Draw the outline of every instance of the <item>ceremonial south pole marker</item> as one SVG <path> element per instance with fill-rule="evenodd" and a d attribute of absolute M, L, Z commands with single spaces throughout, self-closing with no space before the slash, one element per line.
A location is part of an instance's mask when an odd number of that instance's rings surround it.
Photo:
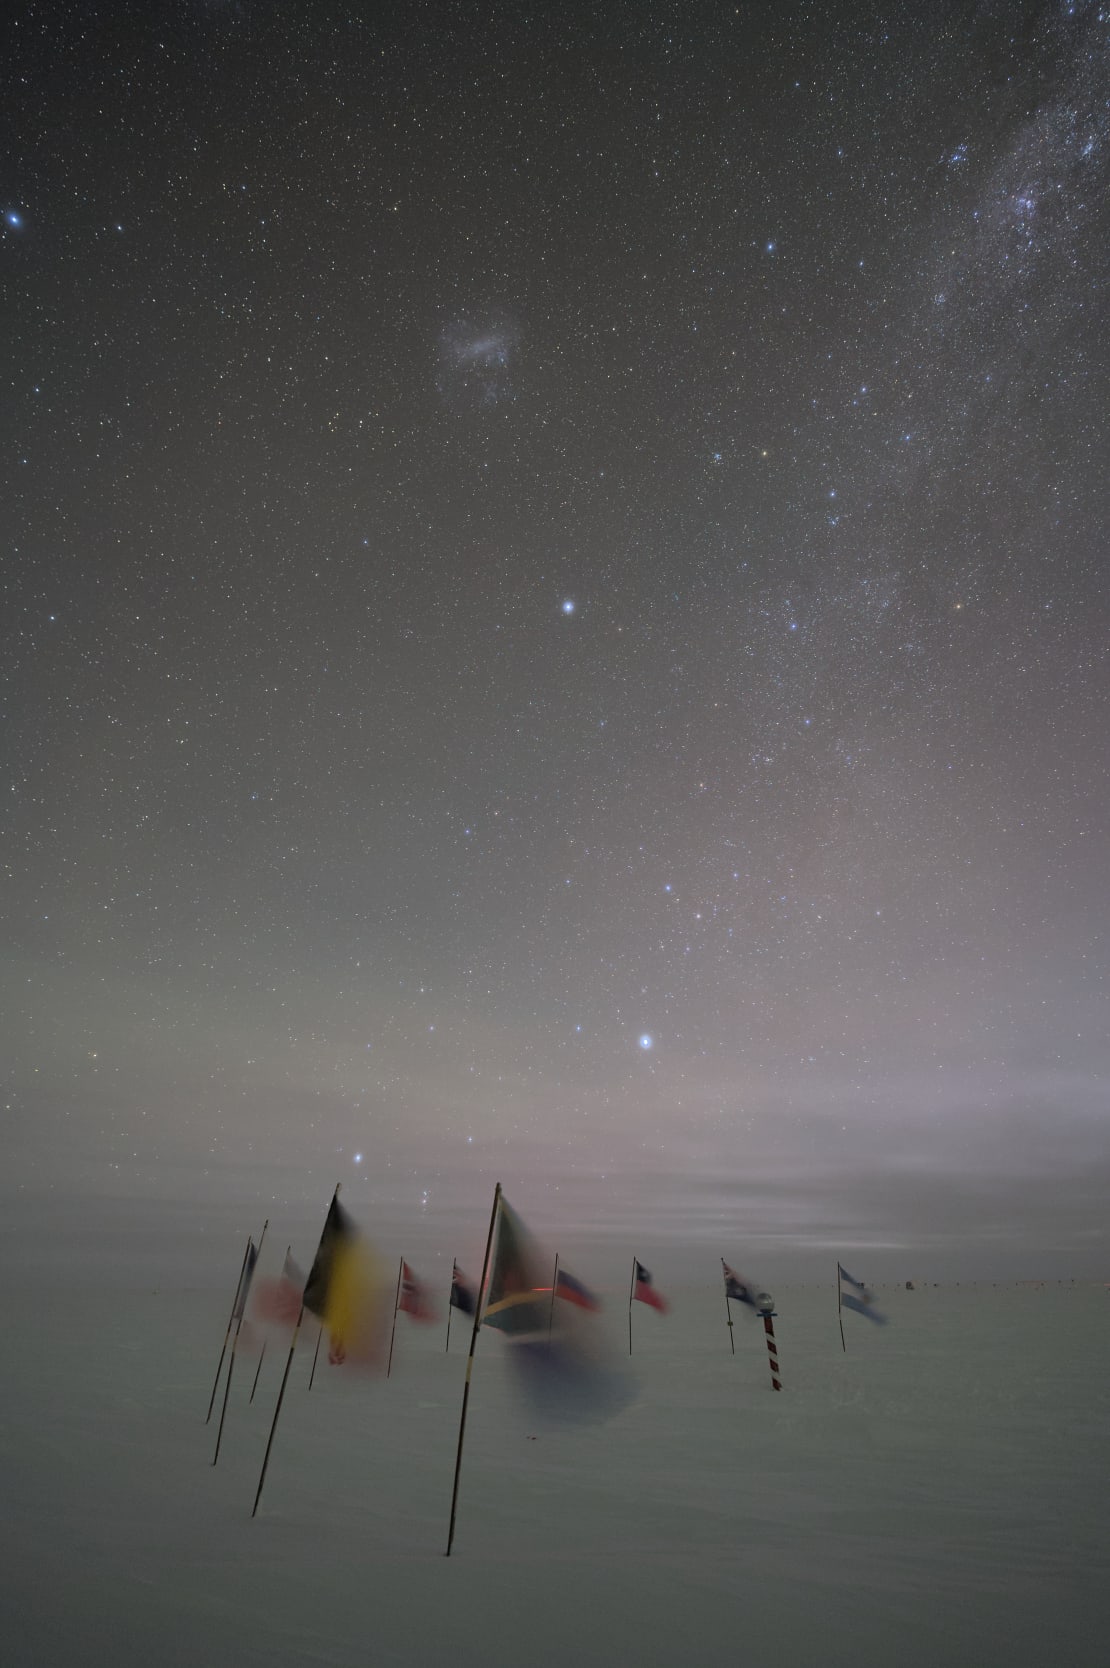
<path fill-rule="evenodd" d="M 756 1305 L 763 1323 L 767 1344 L 773 1391 L 779 1392 L 782 1387 L 780 1378 L 776 1343 L 773 1325 L 774 1310 L 773 1299 L 769 1293 L 761 1292 L 756 1296 Z"/>

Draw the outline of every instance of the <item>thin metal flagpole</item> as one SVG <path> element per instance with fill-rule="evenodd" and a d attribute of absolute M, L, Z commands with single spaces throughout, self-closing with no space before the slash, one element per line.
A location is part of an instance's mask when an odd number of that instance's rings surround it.
<path fill-rule="evenodd" d="M 390 1376 L 400 1294 L 403 1275 L 404 1261 L 402 1256 L 399 1265 L 391 1334 L 387 1368 L 387 1378 Z"/>
<path fill-rule="evenodd" d="M 266 1351 L 268 1339 L 264 1337 L 255 1373 L 249 1398 L 249 1405 L 253 1403 L 254 1397 Z"/>
<path fill-rule="evenodd" d="M 269 1460 L 277 1424 L 305 1310 L 302 1302 L 292 1335 L 287 1359 L 279 1391 L 251 1515 L 252 1519 L 256 1516 L 267 1472 Z"/>
<path fill-rule="evenodd" d="M 842 1352 L 846 1352 L 846 1346 L 844 1333 L 842 1316 L 841 1283 L 840 1265 L 838 1260 L 837 1270 L 838 1320 L 842 1345 Z"/>
<path fill-rule="evenodd" d="M 502 1194 L 500 1181 L 496 1186 L 483 1264 L 481 1280 L 477 1296 L 464 1387 L 452 1495 L 448 1541 L 445 1556 L 450 1556 L 454 1537 L 462 1456 L 471 1379 L 477 1338 L 481 1323 L 494 1233 Z"/>
<path fill-rule="evenodd" d="M 727 1276 L 725 1276 L 725 1294 L 727 1321 L 732 1355 L 735 1356 L 734 1326 L 729 1299 L 728 1284 Z"/>
<path fill-rule="evenodd" d="M 209 1407 L 206 1417 L 206 1424 L 210 1421 L 214 1405 L 215 1396 L 227 1348 L 235 1318 L 235 1313 L 252 1240 L 249 1235 L 239 1278 L 236 1287 L 224 1341 L 220 1354 L 218 1366 L 212 1389 Z"/>
<path fill-rule="evenodd" d="M 242 1289 L 240 1302 L 236 1303 L 239 1311 L 231 1351 L 214 1454 L 212 1462 L 213 1466 L 217 1463 L 219 1454 L 238 1344 L 246 1309 L 247 1291 Z M 250 1268 L 256 1267 L 268 1226 L 268 1218 L 264 1225 L 258 1244 L 255 1250 L 254 1263 Z"/>
<path fill-rule="evenodd" d="M 551 1299 L 549 1309 L 549 1325 L 548 1330 L 550 1338 L 552 1330 L 554 1305 L 557 1287 L 559 1262 L 559 1258 L 558 1253 L 556 1253 L 552 1284 Z"/>
<path fill-rule="evenodd" d="M 268 1336 L 263 1338 L 262 1346 L 253 1382 L 248 1404 L 253 1404 L 261 1369 L 265 1356 L 268 1343 Z M 285 1261 L 287 1265 L 291 1252 L 291 1246 L 287 1246 Z M 285 1265 L 283 1263 L 283 1279 Z"/>
<path fill-rule="evenodd" d="M 267 1472 L 269 1460 L 277 1424 L 305 1310 L 303 1299 L 291 1339 L 290 1347 L 277 1399 L 251 1515 L 252 1519 L 256 1516 Z M 330 1205 L 317 1249 L 317 1255 L 322 1244 L 330 1212 Z M 338 1182 L 333 1195 L 333 1203 L 339 1192 Z M 315 1256 L 309 1272 L 315 1263 Z"/>
<path fill-rule="evenodd" d="M 629 1349 L 630 1357 L 632 1354 L 632 1306 L 636 1277 L 637 1260 L 634 1256 L 630 1289 L 628 1311 Z"/>
<path fill-rule="evenodd" d="M 313 1385 L 322 1336 L 323 1326 L 321 1325 L 318 1332 L 308 1386 L 309 1392 Z"/>
<path fill-rule="evenodd" d="M 449 1352 L 449 1345 L 452 1315 L 454 1305 L 455 1283 L 457 1264 L 453 1258 L 452 1278 L 448 1304 L 448 1314 L 446 1336 L 445 1353 Z"/>

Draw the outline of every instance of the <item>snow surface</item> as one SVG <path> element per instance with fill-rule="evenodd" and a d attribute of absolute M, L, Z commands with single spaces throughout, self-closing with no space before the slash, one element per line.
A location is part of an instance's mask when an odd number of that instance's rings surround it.
<path fill-rule="evenodd" d="M 1042 1668 L 1105 1668 L 1110 1662 L 1109 1466 L 1110 1294 L 1098 1286 L 879 1289 L 892 1324 L 881 1330 L 846 1314 L 847 1355 L 841 1353 L 833 1285 L 777 1293 L 783 1393 L 772 1394 L 761 1327 L 736 1311 L 736 1357 L 730 1356 L 719 1281 L 702 1290 L 672 1295 L 672 1315 L 635 1312 L 637 1401 L 605 1426 L 553 1433 L 533 1426 L 515 1400 L 505 1340 L 487 1330 L 478 1341 L 454 1555 L 443 1558 L 468 1328 L 456 1315 L 448 1356 L 442 1330 L 400 1322 L 393 1378 L 371 1382 L 322 1365 L 308 1394 L 312 1334 L 295 1362 L 258 1520 L 249 1515 L 285 1351 L 270 1344 L 254 1406 L 247 1405 L 254 1361 L 238 1358 L 219 1467 L 210 1464 L 216 1428 L 203 1422 L 226 1316 L 227 1292 L 18 1293 L 10 1299 L 0 1425 L 3 1453 L 2 1661 L 12 1668 L 67 1665 L 455 1665 L 750 1665 L 754 1668 Z M 627 1350 L 626 1311 L 617 1295 L 602 1320 L 617 1352 Z"/>

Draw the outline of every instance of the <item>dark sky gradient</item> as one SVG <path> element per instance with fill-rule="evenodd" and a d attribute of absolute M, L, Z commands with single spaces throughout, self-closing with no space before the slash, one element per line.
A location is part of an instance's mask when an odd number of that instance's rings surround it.
<path fill-rule="evenodd" d="M 8 1202 L 66 1204 L 87 1222 L 161 1209 L 316 1220 L 337 1177 L 368 1226 L 451 1252 L 463 1227 L 479 1241 L 494 1179 L 541 1229 L 619 1246 L 744 1248 L 797 1259 L 868 1247 L 868 1267 L 1099 1273 L 1109 1175 L 1107 944 L 1110 21 L 1095 3 L 846 4 L 346 5 L 186 3 L 19 6 L 4 48 L 4 641 Z"/>

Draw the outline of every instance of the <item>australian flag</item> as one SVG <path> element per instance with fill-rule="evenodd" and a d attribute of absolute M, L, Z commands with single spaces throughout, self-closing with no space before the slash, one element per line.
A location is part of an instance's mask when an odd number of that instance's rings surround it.
<path fill-rule="evenodd" d="M 727 1263 L 722 1259 L 722 1266 L 725 1285 L 726 1299 L 733 1299 L 745 1304 L 754 1309 L 758 1308 L 755 1297 L 751 1289 Z"/>

